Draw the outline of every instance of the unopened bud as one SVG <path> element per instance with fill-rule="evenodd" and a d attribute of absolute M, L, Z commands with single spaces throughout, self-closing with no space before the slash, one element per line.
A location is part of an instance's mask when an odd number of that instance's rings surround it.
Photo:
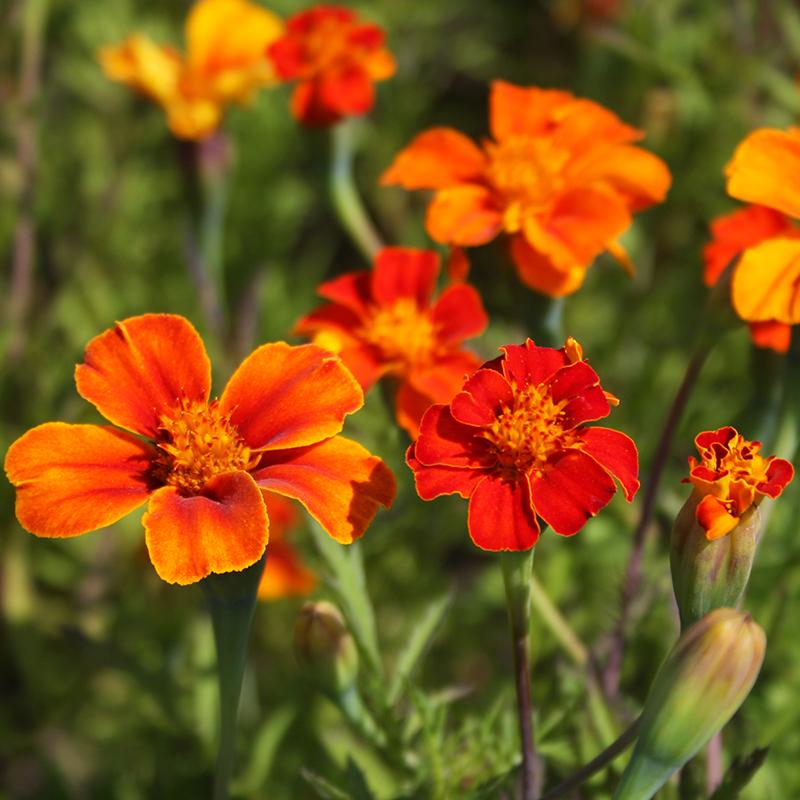
<path fill-rule="evenodd" d="M 766 645 L 765 633 L 748 614 L 729 608 L 719 608 L 708 614 L 689 628 L 680 638 L 666 658 L 651 687 L 641 719 L 639 736 L 634 751 L 615 795 L 615 800 L 649 800 L 661 786 L 722 728 L 739 708 L 751 690 L 763 663 Z"/>
<path fill-rule="evenodd" d="M 296 658 L 308 676 L 321 691 L 333 696 L 339 696 L 354 685 L 358 670 L 358 655 L 355 643 L 338 609 L 328 601 L 304 603 L 295 625 L 294 638 Z"/>

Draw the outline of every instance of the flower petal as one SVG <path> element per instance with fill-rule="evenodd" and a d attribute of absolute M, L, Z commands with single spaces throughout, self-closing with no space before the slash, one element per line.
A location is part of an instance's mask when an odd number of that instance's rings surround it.
<path fill-rule="evenodd" d="M 448 286 L 441 294 L 433 307 L 431 315 L 439 340 L 447 342 L 459 342 L 482 333 L 488 325 L 488 319 L 480 295 L 474 287 L 464 284 Z"/>
<path fill-rule="evenodd" d="M 327 71 L 319 77 L 317 87 L 319 102 L 321 106 L 333 110 L 338 116 L 366 114 L 373 106 L 375 101 L 375 92 L 373 84 L 368 74 L 362 66 L 353 64 L 348 64 L 333 70 Z"/>
<path fill-rule="evenodd" d="M 90 341 L 85 351 L 84 362 L 76 367 L 75 376 L 78 393 L 94 405 L 103 416 L 119 426 L 154 439 L 161 415 L 175 408 L 178 400 L 183 398 L 203 402 L 208 400 L 211 381 L 211 368 L 202 340 L 189 322 L 181 316 L 164 314 L 148 314 L 124 320 Z"/>
<path fill-rule="evenodd" d="M 430 407 L 423 416 L 420 425 L 420 434 L 416 444 L 416 458 L 425 465 L 439 465 L 466 468 L 482 468 L 491 467 L 495 461 L 490 445 L 474 427 L 462 424 L 453 417 L 448 406 L 436 404 Z"/>
<path fill-rule="evenodd" d="M 454 397 L 451 403 L 451 414 L 458 422 L 474 426 L 487 426 L 492 424 L 504 407 L 514 407 L 514 394 L 510 385 L 503 375 L 491 369 L 478 369 L 465 383 L 462 391 Z"/>
<path fill-rule="evenodd" d="M 491 193 L 481 185 L 464 185 L 441 189 L 436 194 L 427 211 L 426 226 L 431 237 L 438 243 L 465 246 L 475 246 L 484 244 L 495 238 L 502 228 L 502 217 L 499 211 L 493 206 Z"/>
<path fill-rule="evenodd" d="M 558 267 L 550 256 L 532 247 L 522 234 L 511 236 L 511 258 L 517 270 L 520 280 L 529 287 L 547 296 L 557 298 L 566 296 L 578 290 L 585 279 L 586 267 L 575 263 L 569 267 Z"/>
<path fill-rule="evenodd" d="M 305 567 L 295 549 L 285 542 L 269 543 L 268 550 L 268 556 L 258 589 L 258 599 L 263 600 L 273 600 L 285 597 L 306 595 L 313 591 L 318 582 L 315 573 Z"/>
<path fill-rule="evenodd" d="M 438 255 L 435 251 L 398 247 L 386 247 L 379 252 L 376 258 L 372 278 L 373 299 L 381 306 L 393 306 L 398 300 L 407 298 L 415 300 L 420 309 L 427 307 L 435 287 L 440 268 Z"/>
<path fill-rule="evenodd" d="M 563 411 L 566 421 L 573 427 L 589 421 L 605 418 L 610 412 L 609 401 L 599 382 L 599 377 L 586 361 L 578 361 L 559 370 L 549 381 L 551 396 L 555 402 L 567 401 Z"/>
<path fill-rule="evenodd" d="M 408 434 L 411 439 L 416 439 L 419 433 L 419 425 L 423 415 L 437 400 L 426 393 L 417 389 L 414 385 L 407 381 L 403 381 L 398 387 L 395 398 L 395 412 L 398 423 Z M 442 398 L 446 400 L 450 398 Z"/>
<path fill-rule="evenodd" d="M 705 531 L 706 538 L 711 541 L 721 538 L 733 530 L 739 522 L 739 517 L 731 515 L 725 504 L 712 495 L 706 495 L 698 504 L 695 512 L 697 521 Z"/>
<path fill-rule="evenodd" d="M 156 450 L 148 444 L 128 434 L 110 427 L 90 425 L 73 425 L 55 422 L 41 425 L 30 430 L 13 443 L 6 454 L 4 466 L 10 482 L 17 488 L 16 515 L 21 525 L 34 534 L 45 537 L 71 537 L 110 525 L 146 502 L 151 489 L 147 475 Z"/>
<path fill-rule="evenodd" d="M 415 454 L 416 445 L 412 443 L 407 451 L 406 462 L 413 472 L 418 496 L 424 500 L 431 500 L 442 495 L 457 494 L 464 498 L 469 497 L 477 484 L 486 476 L 487 472 L 479 469 L 448 467 L 439 465 L 427 466 L 420 463 Z"/>
<path fill-rule="evenodd" d="M 488 474 L 475 488 L 470 497 L 468 517 L 468 526 L 471 538 L 478 547 L 491 551 L 520 551 L 529 549 L 536 544 L 540 534 L 540 529 L 531 505 L 528 481 L 524 476 L 518 481 L 511 482 Z"/>
<path fill-rule="evenodd" d="M 757 347 L 771 349 L 779 353 L 784 354 L 788 352 L 791 344 L 792 326 L 787 324 L 774 321 L 765 321 L 761 322 L 753 322 L 749 323 L 749 328 L 752 340 Z"/>
<path fill-rule="evenodd" d="M 230 379 L 220 399 L 221 412 L 231 414 L 230 419 L 248 445 L 253 449 L 268 450 L 285 449 L 313 444 L 336 434 L 342 429 L 345 416 L 363 406 L 363 392 L 355 379 L 338 357 L 314 345 L 291 346 L 282 342 L 262 345 L 245 359 Z"/>
<path fill-rule="evenodd" d="M 581 449 L 592 457 L 605 469 L 619 481 L 625 493 L 626 499 L 630 502 L 638 491 L 640 484 L 638 477 L 638 454 L 636 446 L 632 439 L 623 433 L 613 429 L 598 426 L 584 429 L 581 435 L 583 443 Z"/>
<path fill-rule="evenodd" d="M 259 467 L 253 474 L 259 486 L 266 490 L 299 500 L 307 510 L 334 539 L 346 545 L 362 535 L 380 506 L 390 507 L 396 492 L 394 475 L 381 459 L 373 455 L 358 443 L 339 435 L 312 446 L 265 454 Z"/>
<path fill-rule="evenodd" d="M 559 370 L 570 363 L 563 350 L 553 348 L 536 346 L 529 338 L 524 345 L 509 345 L 501 348 L 504 354 L 502 365 L 505 376 L 511 384 L 523 389 L 530 385 L 537 385 L 546 381 Z"/>
<path fill-rule="evenodd" d="M 794 469 L 792 464 L 788 461 L 782 458 L 770 457 L 765 481 L 756 486 L 757 491 L 774 499 L 780 495 L 785 487 L 791 482 L 794 476 Z"/>
<path fill-rule="evenodd" d="M 351 310 L 360 318 L 365 315 L 373 301 L 372 294 L 372 271 L 365 270 L 345 274 L 320 285 L 317 290 L 319 295 L 328 300 Z"/>
<path fill-rule="evenodd" d="M 513 136 L 523 135 L 527 136 L 538 135 L 552 129 L 559 110 L 574 102 L 574 96 L 567 91 L 541 89 L 537 87 L 522 87 L 498 80 L 492 82 L 490 90 L 490 121 L 492 137 L 499 142 Z"/>
<path fill-rule="evenodd" d="M 605 507 L 615 493 L 615 484 L 605 469 L 589 456 L 576 450 L 570 450 L 557 457 L 549 463 L 541 476 L 531 479 L 531 492 L 534 509 L 558 534 L 568 536 L 577 533 L 589 518 Z"/>
<path fill-rule="evenodd" d="M 210 574 L 243 570 L 260 559 L 267 545 L 269 524 L 265 505 L 261 493 L 250 475 L 244 472 L 233 472 L 215 476 L 206 483 L 202 495 L 184 496 L 173 486 L 162 487 L 153 494 L 147 511 L 142 520 L 146 531 L 146 542 L 151 561 L 160 577 L 167 582 L 184 585 L 197 582 Z"/>

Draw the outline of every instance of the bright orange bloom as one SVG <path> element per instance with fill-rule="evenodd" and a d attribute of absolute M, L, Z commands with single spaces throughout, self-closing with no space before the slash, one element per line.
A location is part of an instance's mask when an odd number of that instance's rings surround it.
<path fill-rule="evenodd" d="M 278 75 L 283 81 L 297 81 L 292 98 L 292 113 L 297 120 L 308 126 L 329 126 L 345 117 L 366 114 L 374 106 L 374 83 L 391 78 L 396 68 L 394 58 L 384 46 L 385 34 L 377 25 L 360 22 L 352 9 L 330 5 L 321 5 L 297 14 L 288 20 L 285 35 L 269 47 L 268 52 Z"/>
<path fill-rule="evenodd" d="M 169 583 L 189 584 L 215 573 L 243 570 L 260 559 L 268 540 L 268 515 L 262 493 L 271 492 L 297 499 L 337 542 L 348 543 L 361 536 L 380 505 L 389 506 L 395 493 L 393 475 L 382 461 L 355 442 L 338 435 L 346 416 L 363 405 L 363 392 L 339 358 L 313 345 L 293 347 L 281 342 L 258 347 L 236 370 L 218 400 L 210 401 L 211 369 L 202 340 L 186 318 L 174 315 L 150 314 L 127 319 L 91 340 L 75 373 L 77 392 L 117 427 L 50 422 L 31 429 L 9 447 L 4 468 L 17 491 L 16 514 L 23 527 L 40 537 L 71 537 L 110 525 L 148 501 L 143 521 L 150 558 L 159 576 Z"/>
<path fill-rule="evenodd" d="M 423 500 L 454 493 L 469 499 L 468 526 L 473 543 L 485 550 L 525 550 L 537 543 L 540 533 L 539 516 L 558 534 L 570 537 L 607 504 L 616 491 L 614 477 L 620 483 L 629 502 L 638 490 L 638 457 L 635 443 L 622 432 L 599 426 L 587 427 L 584 423 L 605 418 L 610 412 L 609 398 L 600 385 L 599 377 L 583 358 L 580 346 L 572 339 L 561 349 L 538 347 L 529 339 L 524 345 L 501 347 L 503 355 L 477 370 L 448 405 L 435 404 L 423 416 L 418 440 L 408 449 L 407 462 L 415 474 L 417 492 Z"/>
<path fill-rule="evenodd" d="M 731 289 L 733 306 L 741 318 L 763 329 L 760 344 L 784 352 L 788 349 L 790 334 L 787 328 L 800 322 L 800 295 L 796 289 L 800 273 L 800 236 L 796 227 L 783 217 L 783 224 L 773 221 L 774 232 L 750 243 L 743 252 L 733 272 Z M 774 221 L 783 215 L 795 221 L 800 218 L 800 128 L 792 128 L 785 132 L 771 129 L 760 129 L 751 134 L 739 145 L 726 169 L 728 194 L 736 198 L 774 210 Z"/>
<path fill-rule="evenodd" d="M 463 340 L 482 333 L 488 321 L 479 295 L 475 289 L 463 283 L 449 286 L 434 303 L 432 297 L 440 268 L 438 255 L 432 251 L 390 247 L 382 250 L 376 258 L 374 270 L 349 273 L 319 286 L 319 294 L 331 301 L 302 319 L 295 328 L 298 333 L 314 336 L 316 343 L 338 353 L 366 392 L 382 376 L 389 376 L 397 382 L 396 411 L 398 422 L 414 439 L 422 415 L 432 403 L 449 401 L 462 385 L 465 376 L 481 364 L 476 356 L 462 347 Z"/>
<path fill-rule="evenodd" d="M 777 498 L 793 478 L 794 470 L 790 461 L 773 456 L 765 458 L 759 454 L 761 446 L 759 442 L 746 440 L 732 427 L 726 426 L 719 429 L 700 433 L 694 440 L 701 458 L 689 457 L 690 475 L 682 481 L 692 484 L 703 496 L 697 506 L 696 517 L 708 540 L 715 540 L 731 532 L 739 522 L 740 517 L 752 506 L 756 506 L 766 497 Z"/>
<path fill-rule="evenodd" d="M 264 492 L 264 496 L 269 520 L 269 542 L 267 550 L 267 560 L 258 589 L 258 597 L 262 600 L 271 600 L 289 596 L 308 594 L 317 586 L 316 574 L 304 566 L 297 552 L 289 540 L 292 531 L 299 523 L 299 516 L 294 505 L 279 495 Z"/>
<path fill-rule="evenodd" d="M 434 189 L 436 193 L 427 213 L 427 230 L 436 242 L 473 247 L 487 243 L 503 232 L 510 236 L 511 254 L 521 280 L 530 287 L 556 298 L 578 290 L 593 259 L 606 249 L 627 267 L 631 265 L 617 238 L 631 225 L 631 214 L 663 199 L 670 184 L 670 175 L 662 160 L 631 143 L 643 137 L 641 132 L 621 122 L 613 113 L 592 101 L 574 97 L 569 92 L 519 87 L 498 80 L 491 85 L 490 104 L 491 139 L 478 146 L 457 130 L 436 127 L 419 135 L 408 147 L 400 152 L 382 178 L 383 185 L 399 184 L 407 189 Z"/>
<path fill-rule="evenodd" d="M 140 35 L 132 35 L 120 44 L 102 48 L 99 56 L 102 67 L 109 78 L 126 84 L 163 107 L 174 136 L 182 139 L 197 140 L 213 134 L 220 124 L 225 106 L 231 103 L 247 103 L 257 89 L 274 83 L 274 72 L 266 54 L 266 48 L 283 33 L 283 24 L 276 15 L 250 0 L 198 0 L 187 17 L 186 28 L 187 55 L 183 57 L 180 52 L 169 46 L 161 46 Z"/>
<path fill-rule="evenodd" d="M 730 263 L 744 251 L 774 238 L 800 236 L 800 230 L 789 217 L 778 211 L 764 206 L 750 204 L 729 214 L 717 217 L 711 224 L 712 239 L 703 250 L 705 264 L 704 279 L 707 286 L 713 286 Z M 791 326 L 775 320 L 749 322 L 752 339 L 757 346 L 771 349 L 784 353 L 788 351 L 791 337 Z"/>

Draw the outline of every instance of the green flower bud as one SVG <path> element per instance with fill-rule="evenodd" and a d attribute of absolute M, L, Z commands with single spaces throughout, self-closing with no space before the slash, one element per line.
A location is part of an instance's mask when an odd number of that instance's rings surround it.
<path fill-rule="evenodd" d="M 763 631 L 748 614 L 729 608 L 719 608 L 711 612 L 693 625 L 682 635 L 665 660 L 652 685 L 641 718 L 639 737 L 614 798 L 618 800 L 649 800 L 670 776 L 698 752 L 729 720 L 747 697 L 759 673 L 765 655 L 766 639 Z"/>
<path fill-rule="evenodd" d="M 335 698 L 353 688 L 358 672 L 358 655 L 355 643 L 338 609 L 328 601 L 304 603 L 295 625 L 294 635 L 295 651 L 298 662 L 312 682 L 322 691 Z"/>
<path fill-rule="evenodd" d="M 736 607 L 748 583 L 760 536 L 762 518 L 758 507 L 754 505 L 747 509 L 732 532 L 711 541 L 697 519 L 695 510 L 703 495 L 695 490 L 677 515 L 672 531 L 670 557 L 673 587 L 680 615 L 682 631 L 713 609 L 723 607 Z"/>

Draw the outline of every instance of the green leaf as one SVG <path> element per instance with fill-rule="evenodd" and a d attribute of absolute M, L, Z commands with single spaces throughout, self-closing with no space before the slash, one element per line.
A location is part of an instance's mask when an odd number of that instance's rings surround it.
<path fill-rule="evenodd" d="M 241 775 L 234 785 L 234 789 L 237 794 L 253 794 L 261 790 L 269 776 L 272 765 L 279 745 L 289 728 L 295 716 L 295 709 L 290 706 L 285 705 L 272 712 L 268 718 L 260 727 L 256 733 L 252 746 L 249 762 Z"/>
<path fill-rule="evenodd" d="M 361 769 L 352 757 L 348 757 L 347 764 L 347 783 L 353 800 L 375 800 L 375 796 L 370 789 L 365 776 Z"/>

